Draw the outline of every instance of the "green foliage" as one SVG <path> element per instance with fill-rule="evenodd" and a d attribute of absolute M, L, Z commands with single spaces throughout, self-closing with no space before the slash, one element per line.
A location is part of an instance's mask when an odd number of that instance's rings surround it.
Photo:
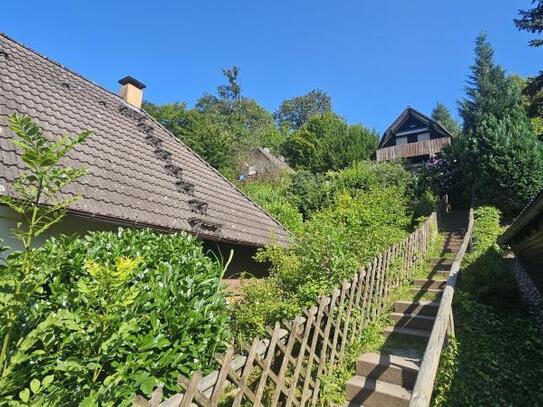
<path fill-rule="evenodd" d="M 526 120 L 525 112 L 522 106 L 522 99 L 519 88 L 514 79 L 506 74 L 503 68 L 494 62 L 494 52 L 484 33 L 479 35 L 476 40 L 475 55 L 475 63 L 471 67 L 472 72 L 466 88 L 466 97 L 460 104 L 460 113 L 464 121 L 464 133 L 477 132 L 477 128 L 490 114 L 497 119 L 509 116 L 514 120 Z"/>
<path fill-rule="evenodd" d="M 346 170 L 315 176 L 303 172 L 303 182 L 281 184 L 275 189 L 279 199 L 286 199 L 307 212 L 303 227 L 296 230 L 294 243 L 290 248 L 269 247 L 257 253 L 257 260 L 271 262 L 271 276 L 244 286 L 242 299 L 234 306 L 234 326 L 239 340 L 247 339 L 264 332 L 264 327 L 280 319 L 293 317 L 303 307 L 313 303 L 320 295 L 326 294 L 382 250 L 406 236 L 413 223 L 410 195 L 407 191 L 411 180 L 408 173 L 399 164 L 362 162 Z M 308 190 L 312 193 L 319 189 L 327 193 L 327 199 L 308 199 Z M 296 187 L 305 183 L 312 186 L 301 188 L 301 195 L 295 195 Z M 320 178 L 320 186 L 314 177 Z"/>
<path fill-rule="evenodd" d="M 431 117 L 442 125 L 454 136 L 458 136 L 461 132 L 460 126 L 452 116 L 446 106 L 441 102 L 437 102 L 431 114 Z"/>
<path fill-rule="evenodd" d="M 511 116 L 498 120 L 490 116 L 477 126 L 476 135 L 470 139 L 467 152 L 471 164 L 473 177 L 473 186 L 477 203 L 496 205 L 508 216 L 513 216 L 519 212 L 543 186 L 543 146 L 532 134 L 530 124 L 526 121 L 515 121 Z"/>
<path fill-rule="evenodd" d="M 514 20 L 515 24 L 519 30 L 525 30 L 532 33 L 539 33 L 543 32 L 543 0 L 532 0 L 532 3 L 536 5 L 532 9 L 524 10 L 519 10 L 519 14 L 520 18 Z M 534 47 L 538 47 L 543 45 L 543 39 L 534 39 L 530 41 L 530 45 Z"/>
<path fill-rule="evenodd" d="M 543 185 L 543 147 L 539 140 L 534 136 L 532 126 L 526 114 L 518 78 L 507 76 L 503 68 L 495 64 L 493 58 L 493 51 L 485 36 L 481 34 L 477 39 L 475 64 L 471 67 L 472 72 L 466 92 L 467 96 L 460 105 L 460 112 L 464 120 L 464 134 L 453 139 L 451 146 L 443 149 L 436 160 L 429 162 L 423 174 L 426 183 L 434 188 L 436 193 L 446 193 L 464 203 L 473 201 L 476 205 L 494 204 L 508 217 L 514 217 Z"/>
<path fill-rule="evenodd" d="M 543 397 L 540 391 L 540 379 L 543 372 L 543 343 L 540 332 L 521 302 L 517 285 L 501 256 L 496 241 L 501 232 L 499 211 L 492 207 L 480 207 L 475 212 L 474 237 L 474 250 L 464 257 L 462 279 L 453 299 L 456 337 L 443 352 L 435 386 L 433 406 L 476 406 L 485 405 L 516 406 L 539 405 L 543 403 Z"/>
<path fill-rule="evenodd" d="M 514 278 L 505 266 L 500 249 L 496 242 L 497 238 L 502 232 L 500 225 L 500 212 L 494 207 L 480 207 L 474 212 L 475 222 L 473 235 L 475 250 L 465 256 L 463 278 L 463 282 L 467 290 L 477 297 L 478 301 L 498 307 L 510 308 L 518 305 L 520 299 Z"/>
<path fill-rule="evenodd" d="M 280 127 L 285 127 L 289 130 L 296 130 L 303 126 L 309 119 L 312 115 L 320 115 L 331 112 L 331 99 L 329 95 L 323 91 L 317 89 L 309 92 L 305 95 L 296 97 L 291 99 L 284 100 L 277 111 L 274 115 Z"/>
<path fill-rule="evenodd" d="M 379 137 L 377 133 L 359 125 L 348 125 L 345 120 L 333 113 L 329 112 L 324 114 L 311 116 L 307 122 L 290 136 L 282 146 L 282 152 L 292 166 L 309 170 L 313 172 L 325 172 L 329 170 L 337 170 L 345 168 L 357 161 L 369 159 L 377 147 Z"/>
<path fill-rule="evenodd" d="M 0 265 L 0 336 L 2 343 L 0 354 L 0 388 L 5 389 L 17 362 L 18 348 L 31 341 L 40 317 L 34 306 L 35 297 L 43 294 L 43 286 L 50 277 L 51 270 L 45 269 L 35 270 L 32 263 L 31 249 L 34 238 L 42 234 L 54 224 L 61 220 L 68 206 L 75 201 L 77 197 L 62 199 L 58 196 L 66 186 L 84 174 L 84 170 L 60 166 L 59 162 L 65 155 L 88 137 L 91 133 L 85 132 L 73 137 L 65 136 L 55 141 L 49 141 L 43 134 L 42 130 L 27 116 L 11 115 L 9 119 L 9 126 L 15 136 L 12 140 L 19 151 L 24 167 L 17 178 L 11 185 L 15 196 L 0 196 L 0 201 L 21 216 L 21 220 L 12 232 L 13 236 L 21 241 L 25 251 L 12 254 L 5 263 Z M 38 395 L 38 391 L 26 392 L 22 396 L 29 399 L 31 394 Z"/>
<path fill-rule="evenodd" d="M 28 387 L 33 380 L 42 381 L 52 374 L 55 379 L 44 392 L 48 400 L 61 404 L 86 403 L 90 405 L 130 405 L 134 391 L 149 395 L 157 384 L 163 384 L 167 394 L 178 390 L 177 379 L 180 373 L 187 374 L 200 369 L 207 370 L 213 366 L 212 354 L 225 346 L 229 336 L 228 317 L 220 284 L 222 270 L 204 254 L 200 242 L 185 233 L 160 234 L 147 230 L 120 229 L 116 232 L 93 232 L 82 238 L 63 237 L 49 240 L 41 248 L 32 250 L 32 268 L 40 274 L 46 269 L 52 277 L 41 295 L 35 298 L 27 314 L 46 315 L 11 357 L 14 372 L 5 378 L 1 390 L 3 397 L 13 397 L 14 390 Z"/>
<path fill-rule="evenodd" d="M 543 135 L 543 71 L 540 71 L 537 76 L 529 79 L 527 85 L 524 89 L 524 94 L 528 100 L 527 112 L 532 121 L 534 133 L 542 137 Z M 533 0 L 534 7 L 527 10 L 519 10 L 519 14 L 520 18 L 514 20 L 516 27 L 520 30 L 524 30 L 533 33 L 540 34 L 543 30 L 543 0 Z M 539 47 L 543 44 L 543 39 L 537 37 L 529 42 L 530 46 Z"/>
<path fill-rule="evenodd" d="M 289 230 L 295 233 L 302 229 L 303 223 L 303 218 L 297 207 L 288 198 L 287 191 L 291 182 L 288 176 L 285 175 L 278 179 L 262 180 L 251 182 L 246 182 L 241 185 L 242 190 L 256 202 L 264 208 L 276 219 L 281 223 Z"/>
<path fill-rule="evenodd" d="M 219 170 L 227 177 L 233 179 L 237 173 L 243 161 L 254 147 L 267 146 L 276 152 L 285 139 L 285 134 L 277 129 L 272 114 L 259 105 L 256 101 L 242 96 L 238 78 L 240 68 L 223 69 L 228 84 L 217 87 L 218 96 L 204 94 L 196 103 L 194 109 L 188 109 L 184 103 L 176 103 L 161 105 L 157 105 L 147 102 L 143 103 L 143 108 L 176 136 L 215 168 Z"/>
<path fill-rule="evenodd" d="M 73 137 L 65 136 L 55 141 L 49 141 L 43 134 L 42 130 L 27 116 L 19 116 L 15 114 L 9 117 L 9 127 L 16 136 L 12 141 L 20 151 L 20 157 L 26 167 L 11 185 L 16 196 L 1 196 L 0 201 L 22 216 L 23 221 L 15 232 L 15 237 L 21 240 L 25 248 L 29 248 L 34 237 L 38 236 L 62 218 L 67 207 L 77 199 L 77 197 L 61 200 L 57 199 L 56 195 L 68 185 L 83 175 L 85 170 L 59 166 L 60 160 L 71 150 L 88 138 L 91 132 L 84 132 Z"/>

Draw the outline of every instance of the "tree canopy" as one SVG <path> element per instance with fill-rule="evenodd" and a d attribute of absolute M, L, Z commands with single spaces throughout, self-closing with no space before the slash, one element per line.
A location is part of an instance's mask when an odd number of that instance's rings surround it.
<path fill-rule="evenodd" d="M 532 125 L 536 133 L 543 139 L 543 71 L 540 71 L 538 75 L 533 78 L 529 78 L 523 92 L 529 100 L 527 110 L 528 114 L 532 121 Z M 519 13 L 520 18 L 514 20 L 515 24 L 519 30 L 524 30 L 533 33 L 540 34 L 543 30 L 543 0 L 533 0 L 532 3 L 536 5 L 532 9 L 526 10 L 520 10 Z M 529 42 L 530 46 L 537 47 L 543 45 L 543 39 L 537 38 Z"/>
<path fill-rule="evenodd" d="M 304 95 L 295 97 L 291 99 L 284 100 L 277 111 L 274 115 L 279 125 L 284 126 L 290 130 L 296 130 L 303 126 L 313 115 L 321 115 L 332 111 L 331 100 L 330 96 L 325 92 L 321 90 L 315 89 Z"/>
<path fill-rule="evenodd" d="M 475 49 L 475 59 L 466 89 L 466 97 L 460 104 L 460 114 L 464 120 L 463 133 L 460 137 L 453 138 L 451 146 L 444 149 L 436 161 L 429 163 L 426 170 L 435 188 L 442 192 L 447 192 L 456 197 L 463 197 L 478 204 L 491 204 L 500 208 L 508 216 L 514 216 L 524 207 L 543 185 L 543 146 L 534 135 L 525 109 L 518 78 L 507 75 L 503 68 L 494 62 L 493 50 L 485 35 L 481 34 L 477 37 Z"/>
<path fill-rule="evenodd" d="M 254 100 L 243 95 L 239 80 L 240 69 L 236 66 L 222 70 L 227 83 L 218 86 L 216 94 L 204 93 L 196 102 L 194 108 L 189 108 L 183 103 L 174 103 L 159 105 L 145 102 L 143 107 L 147 111 L 209 163 L 231 179 L 235 178 L 244 161 L 255 147 L 269 147 L 275 154 L 282 153 L 294 167 L 319 172 L 344 168 L 357 161 L 369 159 L 377 147 L 379 136 L 377 132 L 368 129 L 362 125 L 350 125 L 342 118 L 331 111 L 331 99 L 324 91 L 314 90 L 304 95 L 283 101 L 276 113 L 272 114 Z"/>
<path fill-rule="evenodd" d="M 345 168 L 355 162 L 369 159 L 378 145 L 379 135 L 376 131 L 370 130 L 361 125 L 349 125 L 343 118 L 331 112 L 323 114 L 311 116 L 306 124 L 296 131 L 292 133 L 283 145 L 282 151 L 287 160 L 293 167 L 306 169 L 315 172 L 323 172 Z"/>

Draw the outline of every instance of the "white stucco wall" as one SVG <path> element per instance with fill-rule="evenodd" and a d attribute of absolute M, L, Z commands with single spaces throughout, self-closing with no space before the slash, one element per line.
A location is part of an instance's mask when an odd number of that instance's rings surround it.
<path fill-rule="evenodd" d="M 64 219 L 42 235 L 36 238 L 34 242 L 35 246 L 39 246 L 48 238 L 52 236 L 57 236 L 61 234 L 71 235 L 75 234 L 82 235 L 89 231 L 98 230 L 117 230 L 118 226 L 110 223 L 98 222 L 70 215 L 66 215 Z M 23 249 L 20 242 L 12 238 L 10 231 L 15 228 L 19 218 L 17 214 L 5 206 L 0 205 L 0 237 L 3 241 L 0 245 L 9 247 L 10 251 Z"/>

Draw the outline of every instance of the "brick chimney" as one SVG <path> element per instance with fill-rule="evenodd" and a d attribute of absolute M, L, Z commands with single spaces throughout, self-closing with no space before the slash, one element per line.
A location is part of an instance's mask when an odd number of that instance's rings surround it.
<path fill-rule="evenodd" d="M 137 108 L 141 108 L 143 97 L 143 90 L 145 87 L 145 85 L 134 78 L 130 76 L 127 76 L 118 81 L 121 84 L 120 95 L 126 102 Z"/>

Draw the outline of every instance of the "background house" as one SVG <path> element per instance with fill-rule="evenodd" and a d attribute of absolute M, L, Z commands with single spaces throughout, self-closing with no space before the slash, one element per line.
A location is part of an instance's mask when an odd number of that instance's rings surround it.
<path fill-rule="evenodd" d="M 288 243 L 288 233 L 283 227 L 144 111 L 140 109 L 144 85 L 135 79 L 128 77 L 121 79 L 121 97 L 106 90 L 75 73 L 0 34 L 0 194 L 13 194 L 11 183 L 18 175 L 23 165 L 12 141 L 13 135 L 8 127 L 7 117 L 14 113 L 31 116 L 50 138 L 56 138 L 66 134 L 76 134 L 89 129 L 94 134 L 69 154 L 66 160 L 67 165 L 86 168 L 87 174 L 64 191 L 67 196 L 79 195 L 81 199 L 72 204 L 65 219 L 42 238 L 59 233 L 82 233 L 92 230 L 115 230 L 119 226 L 146 227 L 165 232 L 185 231 L 201 238 L 207 246 L 226 259 L 232 247 L 236 251 L 230 270 L 234 273 L 245 269 L 257 274 L 262 267 L 254 263 L 252 257 L 257 247 L 273 243 L 284 245 Z M 6 207 L 0 206 L 0 239 L 14 249 L 18 248 L 15 241 L 10 240 L 9 231 L 20 219 Z"/>
<path fill-rule="evenodd" d="M 430 158 L 434 157 L 444 146 L 450 144 L 451 136 L 450 132 L 446 129 L 438 122 L 418 111 L 408 106 L 384 133 L 376 152 L 376 161 L 386 161 L 401 158 L 405 158 L 408 164 L 414 166 L 422 164 Z"/>
<path fill-rule="evenodd" d="M 239 175 L 239 180 L 244 181 L 261 177 L 272 176 L 276 176 L 286 172 L 291 173 L 293 171 L 284 160 L 281 156 L 277 157 L 272 154 L 268 148 L 264 148 L 256 147 L 251 153 L 244 164 Z"/>

